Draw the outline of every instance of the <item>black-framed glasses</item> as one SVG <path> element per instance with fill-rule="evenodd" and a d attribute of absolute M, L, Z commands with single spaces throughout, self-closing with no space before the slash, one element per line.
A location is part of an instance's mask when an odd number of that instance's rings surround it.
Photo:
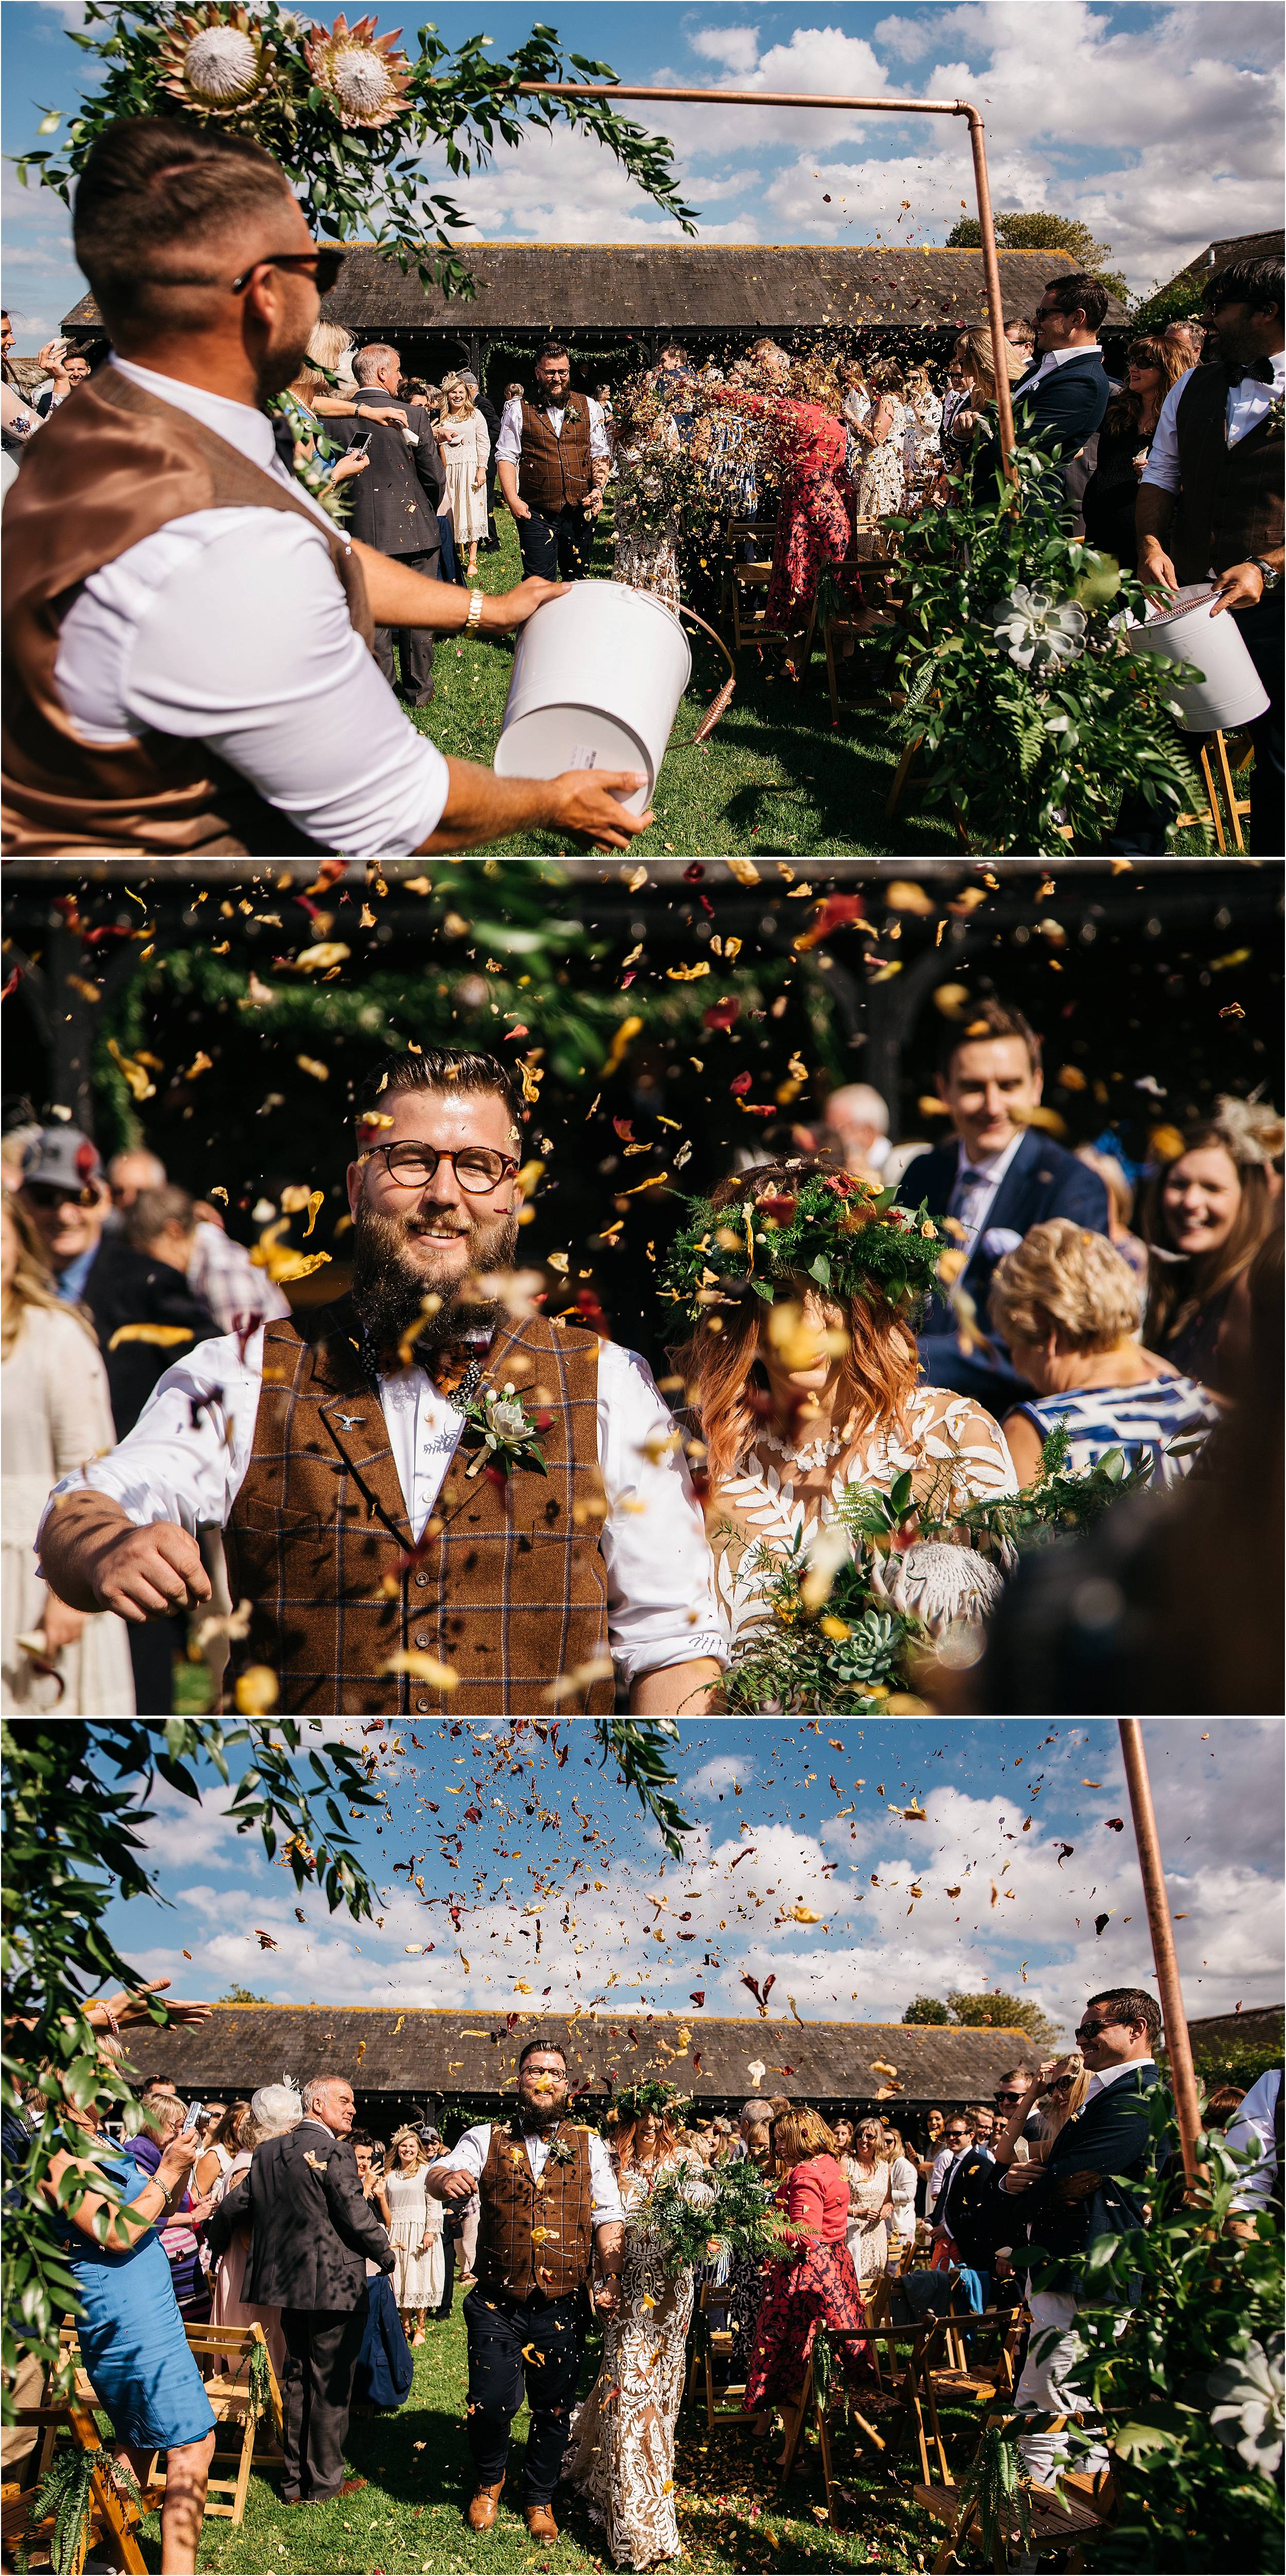
<path fill-rule="evenodd" d="M 1109 2016 L 1096 2025 L 1080 2025 L 1073 2034 L 1078 2042 L 1092 2041 L 1098 2038 L 1106 2029 L 1116 2026 L 1125 2026 L 1116 2021 L 1114 2017 Z"/>
<path fill-rule="evenodd" d="M 1015 2104 L 1025 2097 L 1017 2091 L 996 2091 L 992 2097 L 997 2104 Z"/>
<path fill-rule="evenodd" d="M 61 1205 L 74 1205 L 82 1209 L 92 1209 L 98 1202 L 98 1194 L 92 1186 L 87 1185 L 79 1190 L 60 1184 L 26 1180 L 22 1186 L 24 1195 L 37 1207 L 52 1209 Z"/>
<path fill-rule="evenodd" d="M 343 250 L 318 245 L 305 253 L 263 255 L 231 282 L 231 291 L 238 294 L 245 289 L 258 268 L 267 265 L 274 265 L 284 269 L 313 269 L 318 294 L 323 297 L 335 286 L 345 262 L 346 254 Z"/>
<path fill-rule="evenodd" d="M 518 1173 L 518 1160 L 495 1149 L 471 1148 L 440 1150 L 419 1140 L 403 1140 L 365 1150 L 357 1159 L 383 1158 L 390 1177 L 398 1187 L 412 1188 L 423 1187 L 432 1181 L 442 1161 L 449 1162 L 460 1188 L 468 1195 L 484 1195 Z"/>

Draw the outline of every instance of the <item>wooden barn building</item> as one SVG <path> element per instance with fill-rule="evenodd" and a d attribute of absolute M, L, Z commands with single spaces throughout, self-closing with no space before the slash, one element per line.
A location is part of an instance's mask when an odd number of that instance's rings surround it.
<path fill-rule="evenodd" d="M 220 2006 L 201 2027 L 132 2032 L 128 2052 L 140 2078 L 170 2078 L 185 2098 L 227 2101 L 249 2095 L 260 2084 L 328 2072 L 349 2076 L 363 2122 L 384 2138 L 400 2120 L 430 2112 L 452 2138 L 470 2119 L 488 2116 L 515 2088 L 518 2053 L 534 2037 L 564 2046 L 577 2103 L 591 2118 L 601 2112 L 612 2086 L 662 2076 L 692 2095 L 700 2117 L 735 2110 L 752 2095 L 782 2093 L 831 2113 L 882 2105 L 896 2122 L 907 2112 L 917 2126 L 930 2106 L 988 2101 L 998 2077 L 1018 2064 L 1037 2065 L 1041 2052 L 1021 2030 L 846 2023 L 632 2014 L 572 2018 L 551 2014 L 313 2006 Z"/>
<path fill-rule="evenodd" d="M 953 331 L 987 316 L 982 261 L 979 250 L 774 245 L 477 243 L 463 246 L 477 287 L 473 299 L 446 298 L 373 248 L 353 245 L 322 314 L 364 341 L 387 340 L 398 348 L 406 373 L 435 380 L 455 366 L 468 365 L 497 402 L 508 379 L 530 381 L 534 354 L 550 335 L 567 342 L 584 385 L 604 377 L 615 384 L 654 361 L 666 341 L 679 340 L 695 361 L 730 359 L 765 331 L 789 346 L 838 335 L 847 346 L 874 356 L 882 347 L 905 358 L 945 357 Z M 1001 249 L 998 255 L 1005 319 L 1031 316 L 1048 279 L 1075 266 L 1066 253 Z M 74 343 L 91 350 L 104 336 L 95 300 L 86 295 L 62 326 Z M 1112 304 L 1105 329 L 1124 320 L 1123 308 Z"/>

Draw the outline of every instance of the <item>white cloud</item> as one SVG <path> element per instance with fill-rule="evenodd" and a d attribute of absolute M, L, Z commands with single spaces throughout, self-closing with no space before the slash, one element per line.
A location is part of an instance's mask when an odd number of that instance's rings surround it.
<path fill-rule="evenodd" d="M 719 1755 L 707 1763 L 683 1783 L 684 1792 L 692 1798 L 716 1798 L 728 1789 L 748 1785 L 755 1777 L 757 1765 L 753 1756 Z"/>
<path fill-rule="evenodd" d="M 759 51 L 758 33 L 753 26 L 714 27 L 697 31 L 688 40 L 692 50 L 704 59 L 720 63 L 740 86 L 755 69 Z"/>

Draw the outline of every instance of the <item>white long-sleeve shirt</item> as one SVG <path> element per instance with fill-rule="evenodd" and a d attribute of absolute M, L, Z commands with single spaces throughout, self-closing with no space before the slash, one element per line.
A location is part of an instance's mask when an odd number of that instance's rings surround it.
<path fill-rule="evenodd" d="M 496 445 L 496 462 L 520 463 L 522 441 L 522 397 L 513 397 L 505 404 Z M 584 405 L 589 417 L 591 458 L 611 461 L 611 447 L 601 406 L 590 397 L 575 393 L 567 399 Z M 547 405 L 545 415 L 555 438 L 561 439 L 566 405 L 555 408 Z"/>
<path fill-rule="evenodd" d="M 726 1661 L 726 1635 L 715 1601 L 712 1557 L 682 1451 L 664 1448 L 675 1427 L 644 1359 L 619 1345 L 603 1341 L 599 1352 L 597 1418 L 599 1465 L 608 1508 L 600 1539 L 607 1581 L 609 1645 L 627 1686 L 641 1673 L 701 1657 Z M 260 1325 L 241 1351 L 236 1334 L 207 1339 L 162 1375 L 132 1432 L 112 1451 L 56 1485 L 40 1527 L 58 1495 L 84 1483 L 114 1499 L 136 1527 L 166 1520 L 194 1534 L 202 1526 L 226 1526 L 250 1464 L 263 1373 L 264 1333 Z M 380 1377 L 379 1396 L 410 1525 L 417 1541 L 437 1501 L 466 1423 L 419 1366 Z"/>
<path fill-rule="evenodd" d="M 619 2189 L 603 2139 L 592 2131 L 589 2136 L 589 2160 L 593 2227 L 620 2220 L 623 2214 Z M 484 2123 L 467 2130 L 450 2151 L 445 2165 L 434 2169 L 439 2175 L 456 2171 L 480 2178 L 486 2163 L 494 2124 Z M 534 2182 L 539 2182 L 550 2152 L 550 2137 L 527 2130 L 523 2135 Z"/>
<path fill-rule="evenodd" d="M 333 526 L 276 454 L 270 418 L 255 408 L 114 357 L 110 362 L 143 391 L 200 422 L 290 491 L 312 517 L 248 507 L 203 510 L 175 518 L 88 576 L 62 620 L 54 687 L 78 737 L 97 746 L 118 747 L 147 731 L 205 743 L 323 850 L 375 856 L 412 855 L 438 826 L 450 786 L 446 762 L 433 744 L 411 724 L 353 625 L 324 537 Z"/>
<path fill-rule="evenodd" d="M 1225 410 L 1228 447 L 1238 444 L 1286 391 L 1286 352 L 1277 352 L 1270 361 L 1274 377 L 1271 384 L 1248 378 L 1228 387 Z M 1190 369 L 1180 377 L 1165 398 L 1141 481 L 1177 494 L 1181 484 L 1177 423 L 1178 407 L 1190 380 Z"/>
<path fill-rule="evenodd" d="M 1235 2210 L 1253 2215 L 1268 2206 L 1276 2177 L 1277 2161 L 1275 2131 L 1276 2104 L 1282 2081 L 1282 2069 L 1267 2069 L 1245 2095 L 1234 2118 L 1227 2126 L 1226 2143 L 1230 2150 L 1243 2155 L 1254 2147 L 1260 2151 L 1261 2161 L 1250 2168 L 1233 2204 Z"/>

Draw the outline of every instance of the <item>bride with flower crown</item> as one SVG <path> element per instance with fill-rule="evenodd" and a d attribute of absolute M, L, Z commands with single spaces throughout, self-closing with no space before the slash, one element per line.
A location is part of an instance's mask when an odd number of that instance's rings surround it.
<path fill-rule="evenodd" d="M 594 2387 L 572 2418 L 562 2477 L 587 2499 L 591 2520 L 603 2525 L 614 2565 L 646 2571 L 681 2554 L 674 2495 L 674 2436 L 684 2379 L 687 2336 L 693 2308 L 693 2271 L 685 2266 L 673 2277 L 666 2266 L 664 2237 L 648 2218 L 646 2204 L 656 2182 L 678 2177 L 684 2197 L 701 2206 L 716 2198 L 698 2156 L 680 2142 L 674 2086 L 647 2083 L 615 2097 L 608 2117 L 625 2225 L 619 2305 L 605 2323 L 602 2364 Z"/>
<path fill-rule="evenodd" d="M 707 1453 L 708 1507 L 719 1589 L 734 1651 L 774 1617 L 763 1584 L 764 1565 L 804 1551 L 833 1566 L 854 1552 L 839 1511 L 854 1487 L 885 1497 L 909 1477 L 908 1503 L 893 1542 L 902 1559 L 894 1599 L 923 1618 L 976 1617 L 992 1603 L 999 1583 L 986 1558 L 948 1542 L 914 1545 L 920 1520 L 947 1525 L 972 1502 L 1016 1493 L 1017 1480 L 998 1422 L 971 1398 L 920 1382 L 911 1313 L 934 1277 L 943 1245 L 932 1219 L 892 1204 L 888 1195 L 815 1157 L 760 1166 L 720 1183 L 677 1239 L 669 1271 L 670 1290 L 686 1303 L 694 1329 L 673 1355 Z"/>

